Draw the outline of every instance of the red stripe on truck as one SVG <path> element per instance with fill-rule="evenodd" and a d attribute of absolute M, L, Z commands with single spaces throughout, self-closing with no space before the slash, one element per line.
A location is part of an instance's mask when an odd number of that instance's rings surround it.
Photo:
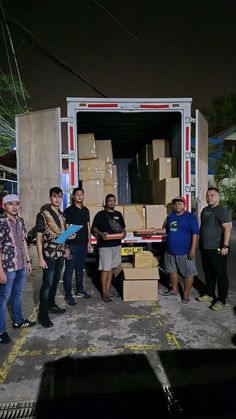
<path fill-rule="evenodd" d="M 74 149 L 74 138 L 73 131 L 73 127 L 71 126 L 69 130 L 70 136 L 70 151 L 72 151 L 73 153 Z"/>
<path fill-rule="evenodd" d="M 191 211 L 189 199 L 189 195 L 186 195 L 185 200 L 186 198 L 186 209 L 187 211 Z"/>
<path fill-rule="evenodd" d="M 185 145 L 186 151 L 190 151 L 190 137 L 189 132 L 190 134 L 189 127 L 186 127 L 186 147 Z"/>
<path fill-rule="evenodd" d="M 140 104 L 140 109 L 165 109 L 170 107 L 170 105 L 160 105 L 162 104 L 158 105 L 150 105 L 152 104 L 148 105 L 145 104 L 141 105 Z"/>
<path fill-rule="evenodd" d="M 104 103 L 98 104 L 94 103 L 96 104 L 88 104 L 88 108 L 117 108 L 118 106 L 118 104 L 114 104 L 110 103 L 112 104 Z"/>
<path fill-rule="evenodd" d="M 75 186 L 75 167 L 74 162 L 70 162 L 70 168 L 71 182 L 71 186 Z"/>
<path fill-rule="evenodd" d="M 185 163 L 185 170 L 186 174 L 185 172 L 186 185 L 190 184 L 189 183 L 189 171 L 190 165 L 189 167 L 189 163 L 188 159 Z"/>

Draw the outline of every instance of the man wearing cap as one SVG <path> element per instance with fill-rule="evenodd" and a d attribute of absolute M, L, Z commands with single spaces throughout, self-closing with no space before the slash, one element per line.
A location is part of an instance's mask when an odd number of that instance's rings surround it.
<path fill-rule="evenodd" d="M 26 239 L 26 231 L 23 219 L 18 216 L 20 202 L 18 196 L 13 194 L 10 194 L 3 197 L 3 204 L 4 214 L 0 216 L 0 343 L 4 344 L 12 342 L 6 331 L 6 316 L 7 304 L 10 299 L 12 308 L 13 322 L 13 328 L 30 327 L 37 323 L 24 318 L 22 311 L 22 300 L 26 274 L 30 275 L 32 271 L 31 261 L 29 255 Z"/>
<path fill-rule="evenodd" d="M 164 268 L 169 274 L 172 289 L 165 292 L 164 296 L 173 296 L 178 295 L 178 272 L 184 279 L 184 292 L 182 301 L 185 305 L 191 301 L 189 296 L 190 290 L 193 284 L 194 277 L 197 273 L 195 258 L 196 245 L 199 232 L 199 229 L 197 221 L 193 214 L 185 210 L 185 197 L 179 196 L 172 200 L 174 206 L 174 212 L 167 217 L 164 228 L 157 231 L 160 233 L 167 233 L 167 249 L 164 256 Z"/>

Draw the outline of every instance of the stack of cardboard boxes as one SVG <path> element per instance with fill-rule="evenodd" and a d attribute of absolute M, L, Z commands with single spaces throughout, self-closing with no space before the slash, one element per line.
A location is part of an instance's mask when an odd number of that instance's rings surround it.
<path fill-rule="evenodd" d="M 117 197 L 117 189 L 118 185 L 117 176 L 117 169 L 113 162 L 113 153 L 111 140 L 100 140 L 96 141 L 93 133 L 81 134 L 78 136 L 79 148 L 79 177 L 82 182 L 82 186 L 85 192 L 85 203 L 90 211 L 90 219 L 92 224 L 95 214 L 103 208 L 104 199 L 107 194 L 112 193 Z M 149 156 L 144 158 L 141 152 L 139 159 L 141 166 L 143 163 L 143 173 L 141 178 L 144 185 L 142 190 L 148 190 L 148 185 L 151 184 L 151 190 L 156 188 L 156 179 L 160 179 L 161 176 L 169 177 L 171 174 L 170 167 L 176 167 L 175 159 L 166 158 L 157 158 L 158 155 L 166 153 L 165 148 L 169 145 L 163 140 L 153 140 L 151 145 L 145 148 Z M 165 205 L 131 204 L 133 205 L 117 205 L 116 210 L 120 211 L 124 217 L 127 231 L 132 232 L 138 229 L 155 227 L 156 228 L 161 228 L 166 217 L 166 209 Z M 134 178 L 140 187 L 139 176 L 135 178 L 136 171 L 130 173 L 131 179 Z M 147 161 L 151 161 L 149 165 L 145 165 Z M 155 172 L 155 178 L 151 176 Z M 167 183 L 172 180 L 167 179 Z M 144 200 L 141 202 L 149 202 Z M 172 162 L 170 166 L 169 162 Z M 166 204 L 166 202 L 161 203 Z"/>
<path fill-rule="evenodd" d="M 116 167 L 113 163 L 113 157 L 111 140 L 105 140 L 95 141 L 94 134 L 90 133 L 86 134 L 79 134 L 78 138 L 79 158 L 79 178 L 82 182 L 82 186 L 85 192 L 85 202 L 90 211 L 90 220 L 92 224 L 95 214 L 103 208 L 104 198 L 109 193 L 113 193 L 117 198 L 117 174 Z"/>
<path fill-rule="evenodd" d="M 139 186 L 134 186 L 133 194 L 136 198 L 136 202 L 141 202 L 166 205 L 176 196 L 180 194 L 179 178 L 177 176 L 177 160 L 170 157 L 169 145 L 169 141 L 164 139 L 153 139 L 150 144 L 144 146 L 132 162 L 131 169 L 134 173 L 134 178 L 139 181 Z M 133 187 L 133 183 L 131 181 L 131 187 Z"/>
<path fill-rule="evenodd" d="M 157 300 L 158 294 L 158 286 L 159 272 L 157 267 L 153 267 L 154 263 L 154 258 L 151 252 L 139 251 L 134 254 L 133 260 L 133 264 L 129 263 L 125 263 L 122 265 L 123 273 L 123 300 L 126 301 L 154 300 Z"/>

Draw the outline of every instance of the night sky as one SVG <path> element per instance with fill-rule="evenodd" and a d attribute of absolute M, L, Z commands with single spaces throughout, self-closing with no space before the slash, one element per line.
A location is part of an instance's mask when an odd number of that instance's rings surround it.
<path fill-rule="evenodd" d="M 216 97 L 236 92 L 236 56 L 235 52 L 236 38 L 236 13 L 235 0 L 206 0 L 197 2 L 182 0 L 96 0 L 1 0 L 7 14 L 17 20 L 37 38 L 47 50 L 64 61 L 108 97 L 193 97 L 195 107 L 201 107 L 208 104 Z M 49 107 L 61 106 L 65 112 L 65 100 L 67 96 L 96 97 L 100 96 L 80 80 L 51 60 L 30 43 L 11 25 L 9 25 L 18 60 L 22 79 L 31 96 L 29 106 L 34 110 L 45 109 Z M 3 39 L 3 34 L 1 28 L 0 58 L 0 66 L 5 73 L 9 73 Z"/>

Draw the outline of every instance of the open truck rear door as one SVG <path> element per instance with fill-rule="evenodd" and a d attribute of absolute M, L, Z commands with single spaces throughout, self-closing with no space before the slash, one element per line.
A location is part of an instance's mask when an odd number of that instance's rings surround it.
<path fill-rule="evenodd" d="M 25 221 L 26 225 L 27 231 L 34 227 L 36 214 L 38 213 L 42 205 L 49 202 L 49 188 L 61 185 L 61 159 L 57 157 L 61 155 L 61 112 L 59 107 L 53 109 L 33 112 L 16 116 L 16 135 L 17 157 L 18 191 L 21 202 L 21 214 Z"/>
<path fill-rule="evenodd" d="M 208 186 L 208 123 L 199 110 L 196 110 L 196 124 L 195 157 L 195 190 L 196 204 L 196 208 L 198 219 L 200 219 L 200 215 L 201 211 L 206 205 L 206 193 Z"/>

